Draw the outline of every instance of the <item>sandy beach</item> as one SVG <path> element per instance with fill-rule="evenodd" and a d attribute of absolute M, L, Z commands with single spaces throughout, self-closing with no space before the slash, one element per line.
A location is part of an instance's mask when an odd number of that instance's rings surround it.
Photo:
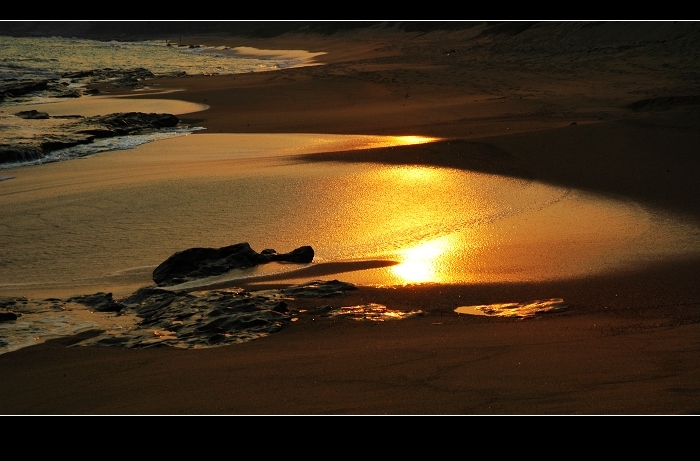
<path fill-rule="evenodd" d="M 0 192 L 5 238 L 0 296 L 61 297 L 106 291 L 122 297 L 151 282 L 152 265 L 189 246 L 230 246 L 230 217 L 224 213 L 223 192 L 232 179 L 264 173 L 377 165 L 445 168 L 532 182 L 622 204 L 641 212 L 648 232 L 643 240 L 632 227 L 641 218 L 599 214 L 596 222 L 561 216 L 561 228 L 514 221 L 498 238 L 513 236 L 514 261 L 499 260 L 499 252 L 484 252 L 483 276 L 469 283 L 411 283 L 386 287 L 361 285 L 340 297 L 289 301 L 297 309 L 378 304 L 402 311 L 422 311 L 424 315 L 393 321 L 376 322 L 308 315 L 270 336 L 244 343 L 204 349 L 92 347 L 69 347 L 96 332 L 53 340 L 0 355 L 0 415 L 383 415 L 692 415 L 700 412 L 700 194 L 698 188 L 700 129 L 698 87 L 700 26 L 693 22 L 615 22 L 592 25 L 573 23 L 541 23 L 525 29 L 479 25 L 461 30 L 408 31 L 387 27 L 345 30 L 330 34 L 292 32 L 266 39 L 220 34 L 156 38 L 236 48 L 247 54 L 307 50 L 319 65 L 256 73 L 153 79 L 143 92 L 99 85 L 100 98 L 51 106 L 52 115 L 79 112 L 85 115 L 129 110 L 173 113 L 190 125 L 207 128 L 189 135 L 81 159 L 3 171 Z M 236 285 L 252 291 L 280 287 L 304 279 L 359 281 L 364 270 L 385 270 L 381 262 L 318 264 L 291 278 L 273 277 Z M 525 319 L 457 314 L 456 307 L 561 298 L 570 308 Z M 289 135 L 427 136 L 438 141 L 367 149 L 340 138 L 300 152 Z M 267 243 L 282 251 L 314 243 L 315 235 L 301 228 L 287 231 L 289 241 Z M 90 263 L 96 275 L 75 283 L 50 282 L 54 273 L 82 274 Z M 570 239 L 571 229 L 586 230 L 586 246 Z M 260 148 L 262 134 L 278 134 L 280 140 Z M 234 162 L 230 154 L 232 142 L 244 152 Z M 48 236 L 38 222 L 54 225 Z"/>

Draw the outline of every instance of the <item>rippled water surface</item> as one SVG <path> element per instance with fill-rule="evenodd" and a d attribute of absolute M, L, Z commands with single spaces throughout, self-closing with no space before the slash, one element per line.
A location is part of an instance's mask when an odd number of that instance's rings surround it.
<path fill-rule="evenodd" d="M 398 285 L 417 283 L 464 283 L 558 279 L 584 275 L 660 258 L 700 251 L 700 233 L 696 226 L 629 201 L 614 200 L 571 189 L 500 176 L 427 166 L 303 162 L 291 153 L 308 153 L 371 146 L 371 138 L 333 135 L 218 135 L 195 134 L 83 160 L 12 170 L 18 177 L 0 182 L 0 211 L 9 218 L 0 227 L 0 237 L 6 244 L 0 269 L 0 290 L 21 292 L 22 287 L 69 285 L 86 279 L 104 287 L 133 276 L 149 282 L 152 269 L 176 251 L 198 246 L 216 248 L 246 241 L 258 252 L 269 247 L 283 253 L 306 244 L 315 248 L 314 264 L 375 259 L 394 261 L 393 265 L 345 272 L 338 277 L 357 284 Z M 268 275 L 271 270 L 288 272 L 296 266 L 279 265 L 231 273 L 231 278 Z"/>
<path fill-rule="evenodd" d="M 42 38 L 10 37 L 0 36 L 0 81 L 12 78 L 48 78 L 59 77 L 64 73 L 106 68 L 119 69 L 145 68 L 158 75 L 184 72 L 189 75 L 231 74 L 281 69 L 305 64 L 304 55 L 286 58 L 277 54 L 258 58 L 236 54 L 234 50 L 226 47 L 182 46 L 178 43 L 173 43 L 170 47 L 166 41 L 146 41 L 134 42 L 100 41 L 58 37 Z"/>

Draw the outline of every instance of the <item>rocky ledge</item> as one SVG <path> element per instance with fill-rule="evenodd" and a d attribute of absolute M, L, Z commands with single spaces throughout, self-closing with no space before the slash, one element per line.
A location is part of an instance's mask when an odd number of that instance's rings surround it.
<path fill-rule="evenodd" d="M 183 291 L 173 291 L 156 287 L 144 287 L 122 299 L 114 300 L 112 293 L 102 292 L 65 299 L 55 298 L 36 300 L 24 298 L 0 298 L 0 322 L 9 326 L 20 319 L 29 330 L 35 329 L 39 337 L 43 334 L 47 318 L 55 318 L 61 323 L 66 323 L 65 315 L 71 311 L 88 309 L 99 314 L 99 318 L 131 318 L 130 326 L 112 328 L 109 321 L 93 328 L 95 334 L 90 338 L 75 344 L 83 346 L 116 346 L 128 348 L 144 348 L 156 346 L 170 346 L 184 348 L 197 348 L 239 343 L 263 337 L 278 331 L 301 317 L 331 316 L 337 310 L 325 303 L 303 309 L 297 309 L 287 304 L 297 298 L 319 298 L 342 297 L 347 291 L 357 289 L 351 284 L 334 280 L 330 281 L 314 281 L 290 287 L 286 290 L 270 290 L 263 292 L 251 292 L 238 288 L 190 293 Z M 7 338 L 0 337 L 0 350 L 11 345 Z"/>
<path fill-rule="evenodd" d="M 166 77 L 182 77 L 187 74 L 183 71 L 157 75 L 145 68 L 119 69 L 106 68 L 64 73 L 56 78 L 20 79 L 10 79 L 0 83 L 0 103 L 11 101 L 20 102 L 25 96 L 40 95 L 51 98 L 75 98 L 87 95 L 100 93 L 97 89 L 89 85 L 106 83 L 114 87 L 139 88 L 144 86 L 144 82 L 150 79 Z"/>
<path fill-rule="evenodd" d="M 23 119 L 40 121 L 47 119 L 66 119 L 59 132 L 53 131 L 34 135 L 30 138 L 14 137 L 6 137 L 0 141 L 0 164 L 38 160 L 42 159 L 52 152 L 65 148 L 91 143 L 98 139 L 131 135 L 150 134 L 162 129 L 176 127 L 180 121 L 178 117 L 171 114 L 131 112 L 89 117 L 75 116 L 50 116 L 46 113 L 33 110 L 16 112 L 14 115 Z"/>

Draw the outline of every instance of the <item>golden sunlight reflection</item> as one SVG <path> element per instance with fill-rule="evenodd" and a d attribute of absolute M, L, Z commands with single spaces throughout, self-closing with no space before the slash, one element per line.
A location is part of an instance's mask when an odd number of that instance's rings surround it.
<path fill-rule="evenodd" d="M 392 146 L 411 145 L 420 144 L 438 141 L 440 138 L 429 137 L 421 136 L 386 136 L 387 140 L 380 140 L 383 146 Z"/>
<path fill-rule="evenodd" d="M 451 236 L 444 236 L 433 240 L 422 242 L 398 252 L 401 257 L 401 263 L 395 266 L 391 266 L 390 271 L 405 283 L 413 283 L 440 282 L 439 271 L 440 256 L 445 254 L 449 249 L 454 240 Z"/>
<path fill-rule="evenodd" d="M 284 136 L 288 142 L 290 138 L 296 138 L 300 143 L 304 143 L 306 149 L 310 148 L 318 152 L 334 152 L 348 150 L 357 150 L 399 146 L 413 145 L 434 142 L 441 138 L 418 136 L 394 136 L 372 135 L 345 135 L 323 134 L 314 135 L 312 134 L 279 134 L 280 137 Z"/>
<path fill-rule="evenodd" d="M 376 147 L 389 141 L 391 145 L 427 142 L 434 138 L 301 134 L 199 134 L 159 141 L 77 162 L 57 162 L 37 168 L 17 169 L 16 180 L 3 181 L 0 202 L 5 220 L 2 232 L 4 259 L 22 264 L 0 265 L 0 290 L 13 290 L 30 282 L 38 290 L 73 283 L 99 291 L 107 286 L 130 293 L 132 288 L 151 281 L 149 270 L 175 252 L 192 247 L 216 248 L 247 241 L 256 252 L 271 247 L 282 253 L 310 244 L 316 253 L 308 272 L 294 273 L 295 265 L 269 266 L 230 277 L 275 277 L 275 281 L 309 282 L 310 271 L 323 271 L 322 277 L 362 285 L 387 286 L 429 283 L 491 283 L 547 280 L 578 277 L 677 255 L 700 254 L 700 228 L 694 223 L 624 200 L 615 200 L 580 191 L 512 178 L 441 167 L 340 162 L 304 162 L 303 154 Z M 56 280 L 55 267 L 61 267 L 62 279 Z"/>
<path fill-rule="evenodd" d="M 534 317 L 536 314 L 545 313 L 560 312 L 568 309 L 569 305 L 561 298 L 550 298 L 552 299 L 538 300 L 525 303 L 510 302 L 508 303 L 498 303 L 486 305 L 461 306 L 453 310 L 459 314 L 507 317 L 515 317 L 521 319 Z"/>

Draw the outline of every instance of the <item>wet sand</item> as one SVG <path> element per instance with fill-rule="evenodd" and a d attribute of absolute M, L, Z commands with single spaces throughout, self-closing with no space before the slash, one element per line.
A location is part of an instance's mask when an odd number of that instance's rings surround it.
<path fill-rule="evenodd" d="M 530 282 L 364 288 L 321 303 L 342 307 L 377 302 L 395 310 L 423 310 L 427 315 L 398 321 L 366 322 L 324 317 L 304 319 L 269 337 L 233 346 L 196 350 L 161 348 L 134 350 L 109 347 L 66 347 L 80 338 L 66 338 L 0 355 L 2 414 L 696 414 L 700 409 L 700 293 L 696 285 L 700 260 L 689 254 L 671 259 L 573 279 Z M 569 31 L 555 48 L 534 31 L 510 36 L 479 36 L 475 30 L 412 34 L 394 31 L 342 32 L 329 36 L 304 34 L 257 40 L 228 37 L 186 38 L 193 41 L 271 49 L 301 49 L 328 53 L 317 57 L 324 65 L 268 73 L 155 80 L 154 88 L 183 90 L 176 93 L 145 94 L 136 98 L 177 99 L 210 106 L 207 110 L 178 115 L 184 120 L 207 128 L 206 135 L 195 133 L 188 138 L 210 139 L 210 133 L 314 133 L 420 135 L 449 138 L 442 142 L 382 149 L 315 154 L 304 161 L 374 162 L 444 166 L 530 179 L 629 200 L 700 223 L 700 196 L 697 189 L 699 126 L 694 82 L 682 76 L 699 68 L 692 46 L 699 32 L 693 26 L 683 42 L 673 30 L 643 30 L 633 24 L 612 24 L 598 29 L 595 37 L 584 30 Z M 524 320 L 458 315 L 453 309 L 467 305 L 555 298 L 563 298 L 571 309 Z M 145 181 L 155 170 L 174 179 L 191 174 L 210 174 L 221 170 L 210 166 L 197 173 L 172 167 L 163 169 L 145 159 L 140 169 Z M 36 167 L 34 184 L 61 181 L 71 162 Z M 73 188 L 99 187 L 99 175 L 89 168 Z M 125 172 L 120 182 L 139 181 L 139 173 Z M 295 305 L 313 307 L 320 300 L 296 300 Z M 667 40 L 639 44 L 654 33 Z M 630 108 L 630 104 L 652 98 L 654 102 Z M 248 288 L 280 286 L 278 280 Z M 18 175 L 4 185 L 25 180 Z"/>

